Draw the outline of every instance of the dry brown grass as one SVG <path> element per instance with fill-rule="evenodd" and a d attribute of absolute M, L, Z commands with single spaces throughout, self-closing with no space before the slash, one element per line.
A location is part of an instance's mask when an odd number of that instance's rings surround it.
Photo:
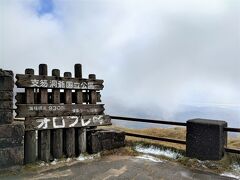
<path fill-rule="evenodd" d="M 117 126 L 110 126 L 106 127 L 103 127 L 109 129 L 114 129 L 123 131 L 127 132 L 140 134 L 149 135 L 157 137 L 162 137 L 171 138 L 175 139 L 186 140 L 186 128 L 182 127 L 166 128 L 157 128 L 137 129 L 133 129 Z M 130 136 L 126 137 L 127 142 L 130 142 L 143 141 L 147 143 L 150 143 L 154 145 L 161 145 L 178 149 L 183 150 L 185 149 L 185 145 L 178 144 L 174 143 L 163 142 L 161 141 L 157 141 L 145 139 L 133 137 L 128 137 Z M 228 140 L 228 147 L 233 148 L 240 149 L 240 136 L 238 137 L 229 137 Z"/>
<path fill-rule="evenodd" d="M 178 139 L 185 140 L 186 138 L 186 129 L 184 128 L 179 127 L 171 128 L 157 128 L 139 129 L 133 129 L 117 126 L 107 126 L 109 127 L 104 127 L 104 129 L 112 129 L 119 130 L 127 132 L 141 134 L 154 136 L 158 137 L 162 137 Z M 145 143 L 146 144 L 150 144 L 158 146 L 163 146 L 180 150 L 185 150 L 185 145 L 173 143 L 166 142 L 153 140 L 146 139 L 133 137 L 127 136 L 126 138 L 126 142 L 131 144 L 137 142 L 141 143 L 141 144 Z"/>
<path fill-rule="evenodd" d="M 240 136 L 238 136 L 234 138 L 233 137 L 229 137 L 228 140 L 228 146 L 229 148 L 233 148 L 240 149 Z"/>

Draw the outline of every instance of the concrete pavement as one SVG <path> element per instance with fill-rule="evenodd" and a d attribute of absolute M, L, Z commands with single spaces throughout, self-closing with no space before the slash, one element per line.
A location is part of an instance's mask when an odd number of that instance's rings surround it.
<path fill-rule="evenodd" d="M 112 155 L 108 156 L 105 156 L 99 159 L 91 161 L 83 162 L 78 162 L 71 165 L 58 168 L 54 170 L 49 170 L 44 172 L 33 174 L 28 174 L 15 176 L 1 177 L 3 179 L 29 179 L 40 180 L 44 179 L 77 180 L 111 180 L 115 179 L 126 180 L 163 180 L 190 180 L 194 179 L 198 180 L 226 180 L 234 178 L 225 177 L 215 174 L 201 171 L 193 170 L 187 168 L 178 164 L 171 162 L 162 160 L 147 158 L 143 159 L 141 156 L 137 157 L 131 156 L 121 156 Z"/>

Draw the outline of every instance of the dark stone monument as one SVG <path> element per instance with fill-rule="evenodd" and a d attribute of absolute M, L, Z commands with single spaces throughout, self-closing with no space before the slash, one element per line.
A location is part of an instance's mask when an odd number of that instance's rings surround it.
<path fill-rule="evenodd" d="M 191 120 L 187 120 L 187 133 L 186 142 L 187 140 L 186 149 L 186 154 L 188 157 L 195 158 L 202 160 L 219 160 L 223 157 L 224 153 L 224 146 L 226 145 L 227 139 L 227 134 L 228 133 L 224 132 L 224 127 L 227 127 L 227 122 L 223 121 L 214 120 L 200 119 L 195 119 Z"/>
<path fill-rule="evenodd" d="M 104 150 L 109 150 L 122 147 L 125 145 L 125 133 L 121 131 L 109 130 L 91 130 L 87 131 L 87 149 L 88 153 L 97 153 Z"/>

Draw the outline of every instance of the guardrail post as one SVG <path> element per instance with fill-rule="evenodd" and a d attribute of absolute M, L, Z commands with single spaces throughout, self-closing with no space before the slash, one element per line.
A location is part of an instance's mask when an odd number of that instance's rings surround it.
<path fill-rule="evenodd" d="M 193 119 L 187 121 L 187 127 L 186 148 L 186 154 L 188 157 L 195 158 L 202 160 L 219 160 L 223 157 L 224 153 L 224 146 L 226 145 L 227 139 L 227 134 L 228 133 L 224 132 L 224 128 L 227 127 L 227 122 L 223 121 L 214 120 L 200 119 Z"/>

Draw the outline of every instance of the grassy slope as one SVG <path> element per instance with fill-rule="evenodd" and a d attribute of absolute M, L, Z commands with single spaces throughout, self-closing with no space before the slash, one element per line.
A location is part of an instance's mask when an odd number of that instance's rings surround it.
<path fill-rule="evenodd" d="M 167 128 L 157 128 L 139 129 L 131 129 L 123 127 L 117 126 L 110 126 L 108 127 L 104 127 L 107 128 L 114 129 L 133 133 L 149 135 L 159 137 L 163 137 L 176 139 L 185 140 L 186 138 L 186 128 L 181 127 Z M 144 141 L 154 143 L 152 144 L 157 144 L 175 148 L 178 149 L 184 150 L 185 149 L 185 145 L 183 145 L 172 143 L 157 141 L 148 140 L 144 139 Z M 240 136 L 239 136 L 235 138 L 231 137 L 228 138 L 228 147 L 239 149 L 240 149 Z M 143 140 L 143 139 L 131 137 L 127 137 L 127 141 L 134 141 Z"/>

